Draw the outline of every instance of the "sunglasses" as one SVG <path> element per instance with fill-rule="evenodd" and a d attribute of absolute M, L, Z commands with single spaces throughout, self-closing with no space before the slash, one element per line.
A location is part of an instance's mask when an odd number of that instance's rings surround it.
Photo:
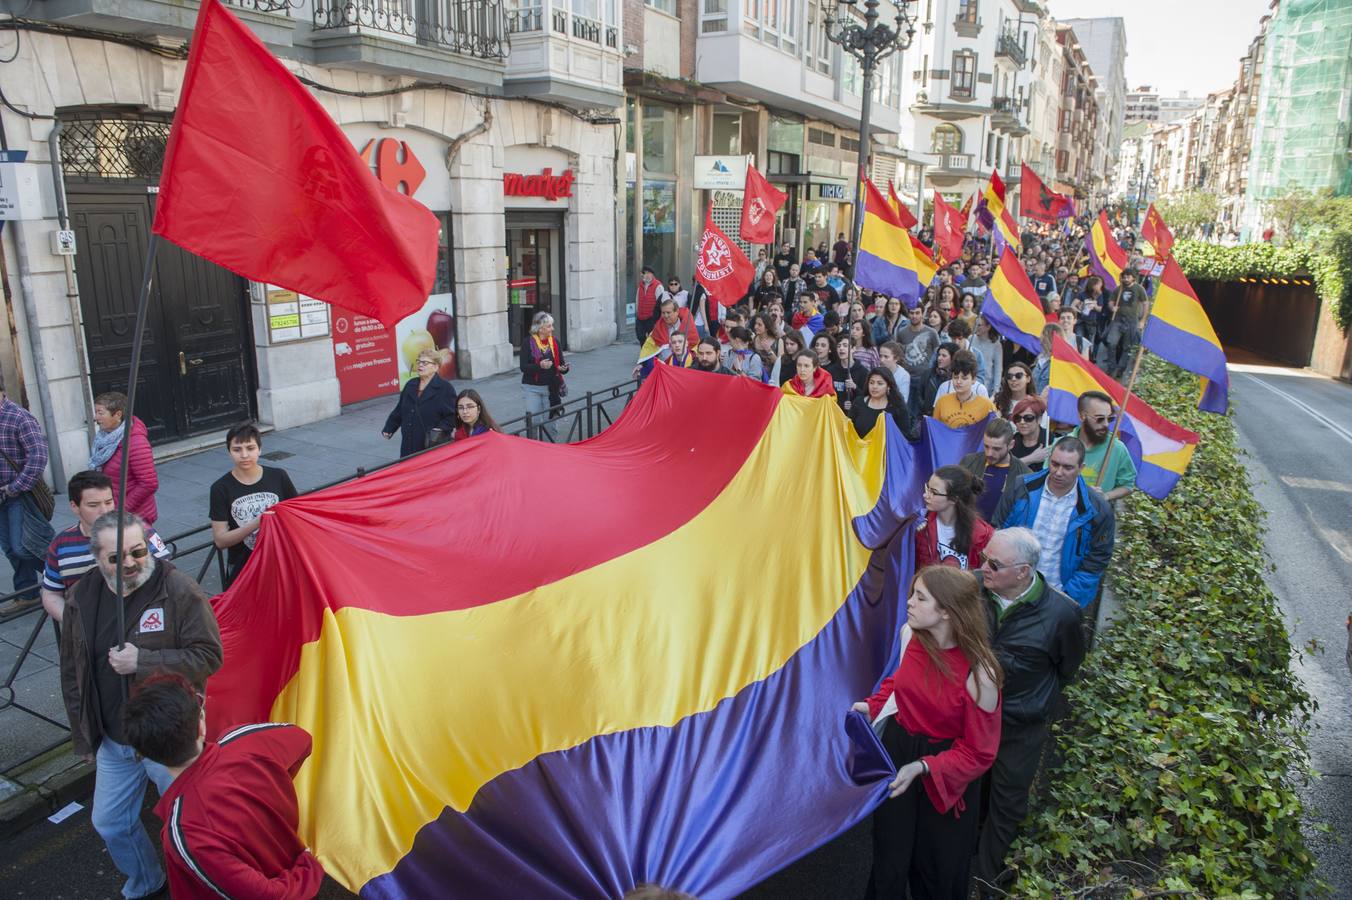
<path fill-rule="evenodd" d="M 983 564 L 989 567 L 992 572 L 998 572 L 1004 569 L 1011 569 L 1023 565 L 1028 565 L 1025 563 L 1016 563 L 1010 564 L 1006 563 L 1002 563 L 988 556 L 984 550 L 979 555 Z"/>
<path fill-rule="evenodd" d="M 1019 371 L 1014 371 L 1007 374 L 1007 380 L 1021 379 L 1026 377 L 1026 373 Z"/>
<path fill-rule="evenodd" d="M 1106 415 L 1090 416 L 1086 419 L 1100 425 L 1114 422 L 1117 418 L 1116 414 L 1111 415 Z"/>
<path fill-rule="evenodd" d="M 1038 417 L 1032 414 L 1023 414 L 1014 417 L 1014 422 L 1027 423 L 1031 423 L 1037 421 Z"/>
<path fill-rule="evenodd" d="M 149 549 L 143 546 L 126 551 L 125 550 L 124 555 L 139 560 L 146 558 L 149 554 Z M 107 556 L 106 560 L 109 565 L 118 565 L 119 561 L 119 556 L 115 553 Z"/>

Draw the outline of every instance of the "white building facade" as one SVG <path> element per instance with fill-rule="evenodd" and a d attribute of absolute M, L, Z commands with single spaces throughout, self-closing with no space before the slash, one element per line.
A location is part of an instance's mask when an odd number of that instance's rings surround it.
<path fill-rule="evenodd" d="M 311 89 L 384 184 L 422 201 L 443 223 L 436 284 L 425 308 L 391 332 L 359 316 L 245 280 L 168 244 L 159 250 L 137 409 L 157 445 L 202 443 L 250 418 L 281 428 L 336 415 L 341 404 L 398 391 L 419 348 L 436 346 L 447 377 L 479 377 L 513 368 L 524 325 L 536 310 L 552 312 L 565 346 L 578 351 L 610 342 L 617 330 L 616 263 L 621 210 L 615 204 L 618 108 L 623 102 L 618 8 L 601 5 L 580 16 L 565 10 L 442 1 L 405 18 L 373 17 L 367 3 L 264 8 L 266 0 L 229 6 L 293 71 L 323 86 Z M 184 74 L 183 49 L 197 6 L 81 0 L 62 6 L 56 30 L 25 33 L 14 64 L 0 68 L 0 87 L 20 112 L 0 112 L 9 149 L 23 151 L 43 186 L 41 214 L 6 226 L 2 245 L 18 329 L 14 342 L 0 342 L 0 365 L 10 394 L 23 395 L 52 440 L 54 474 L 60 479 L 82 468 L 90 446 L 92 395 L 125 389 L 135 302 L 168 130 Z M 63 228 L 75 232 L 75 255 L 54 255 L 53 235 Z"/>

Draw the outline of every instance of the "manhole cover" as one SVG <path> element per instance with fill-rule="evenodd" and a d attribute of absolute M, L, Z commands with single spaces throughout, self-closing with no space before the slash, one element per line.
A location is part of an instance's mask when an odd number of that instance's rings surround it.
<path fill-rule="evenodd" d="M 261 455 L 262 458 L 271 461 L 280 461 L 295 456 L 291 452 L 280 450 L 267 453 Z"/>

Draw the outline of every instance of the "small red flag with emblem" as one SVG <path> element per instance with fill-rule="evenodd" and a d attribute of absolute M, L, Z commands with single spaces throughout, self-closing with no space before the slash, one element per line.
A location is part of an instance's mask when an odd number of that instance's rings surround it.
<path fill-rule="evenodd" d="M 259 38 L 216 0 L 203 0 L 190 46 L 184 82 L 166 150 L 153 231 L 171 242 L 252 280 L 273 284 L 379 320 L 389 328 L 424 305 L 434 283 L 440 232 L 439 220 L 420 202 L 382 186 L 347 137 L 310 92 L 265 47 Z"/>
<path fill-rule="evenodd" d="M 946 264 L 961 258 L 966 228 L 966 221 L 962 214 L 950 206 L 936 190 L 933 197 L 934 219 L 934 246 L 939 257 Z"/>
<path fill-rule="evenodd" d="M 724 233 L 713 220 L 711 203 L 706 213 L 706 224 L 699 246 L 696 261 L 696 280 L 703 285 L 712 297 L 725 307 L 732 307 L 744 297 L 754 278 L 755 268 L 741 248 Z"/>
<path fill-rule="evenodd" d="M 1153 246 L 1157 260 L 1161 260 L 1168 256 L 1174 242 L 1174 237 L 1162 218 L 1152 203 L 1149 207 L 1141 228 L 1141 236 Z"/>
<path fill-rule="evenodd" d="M 749 243 L 769 244 L 774 242 L 774 229 L 776 213 L 787 201 L 787 194 L 779 190 L 769 183 L 754 166 L 748 165 L 740 227 L 741 238 Z"/>
<path fill-rule="evenodd" d="M 1020 212 L 1023 216 L 1049 222 L 1074 215 L 1073 201 L 1064 195 L 1051 191 L 1027 164 L 1023 163 L 1021 168 L 1020 191 Z"/>

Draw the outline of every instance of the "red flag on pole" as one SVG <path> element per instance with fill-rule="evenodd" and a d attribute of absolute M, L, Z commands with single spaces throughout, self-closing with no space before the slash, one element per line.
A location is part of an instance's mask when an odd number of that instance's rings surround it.
<path fill-rule="evenodd" d="M 1161 216 L 1152 203 L 1149 207 L 1141 228 L 1141 236 L 1151 244 L 1155 251 L 1156 260 L 1162 260 L 1168 256 L 1174 242 L 1174 237 Z"/>
<path fill-rule="evenodd" d="M 1073 200 L 1048 189 L 1045 184 L 1027 164 L 1023 162 L 1021 170 L 1020 213 L 1024 216 L 1053 223 L 1059 219 L 1074 216 Z"/>
<path fill-rule="evenodd" d="M 889 199 L 900 221 L 903 228 L 909 229 L 918 224 L 918 221 L 912 212 L 900 198 L 897 194 L 893 185 L 889 181 L 888 186 Z"/>
<path fill-rule="evenodd" d="M 787 200 L 787 195 L 770 184 L 753 165 L 748 165 L 740 226 L 741 238 L 748 243 L 769 244 L 774 242 L 774 231 L 775 215 Z"/>
<path fill-rule="evenodd" d="M 740 248 L 713 222 L 711 204 L 706 213 L 706 225 L 700 241 L 696 262 L 696 280 L 706 288 L 710 295 L 722 305 L 728 307 L 733 306 L 744 297 L 755 276 L 755 267 Z"/>
<path fill-rule="evenodd" d="M 965 218 L 948 204 L 936 190 L 933 197 L 934 219 L 934 247 L 945 264 L 961 258 L 966 227 Z"/>
<path fill-rule="evenodd" d="M 153 230 L 164 238 L 252 280 L 274 284 L 380 320 L 388 327 L 423 306 L 434 284 L 440 223 L 423 204 L 381 185 L 334 121 L 303 85 L 264 47 L 263 43 L 216 0 L 203 0 L 192 39 L 183 88 L 167 145 Z"/>

